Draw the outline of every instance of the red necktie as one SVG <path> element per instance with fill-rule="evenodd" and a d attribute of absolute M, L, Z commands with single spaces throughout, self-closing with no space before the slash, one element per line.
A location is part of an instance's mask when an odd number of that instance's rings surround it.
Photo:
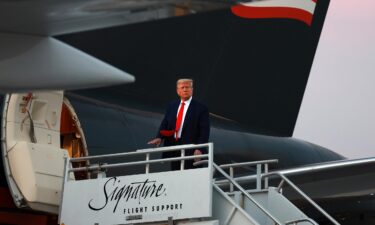
<path fill-rule="evenodd" d="M 183 116 L 184 108 L 185 103 L 183 102 L 182 101 L 181 106 L 178 113 L 176 123 L 175 133 L 176 137 L 176 142 L 178 139 L 178 133 L 180 129 L 182 121 Z"/>

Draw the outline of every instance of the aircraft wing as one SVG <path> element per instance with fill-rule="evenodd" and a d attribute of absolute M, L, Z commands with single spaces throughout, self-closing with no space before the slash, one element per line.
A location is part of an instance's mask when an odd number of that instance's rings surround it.
<path fill-rule="evenodd" d="M 0 1 L 0 32 L 6 32 L 47 36 L 57 35 L 108 27 L 113 26 L 159 19 L 183 15 L 221 8 L 230 6 L 235 1 L 190 0 L 90 0 L 73 0 L 57 1 L 34 0 L 30 1 Z"/>
<path fill-rule="evenodd" d="M 173 1 L 167 0 L 78 0 L 55 1 L 33 0 L 31 1 L 0 1 L 0 92 L 22 92 L 36 90 L 65 90 L 89 88 L 128 83 L 136 80 L 133 76 L 85 53 L 63 43 L 51 37 L 51 36 L 114 26 L 178 16 L 225 7 L 234 2 L 228 1 L 215 1 L 203 0 L 197 1 L 177 0 Z"/>

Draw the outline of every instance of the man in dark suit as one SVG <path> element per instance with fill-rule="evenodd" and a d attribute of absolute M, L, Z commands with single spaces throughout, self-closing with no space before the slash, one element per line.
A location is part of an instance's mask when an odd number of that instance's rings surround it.
<path fill-rule="evenodd" d="M 179 79 L 177 82 L 177 93 L 180 98 L 181 99 L 170 103 L 167 109 L 163 120 L 162 121 L 156 138 L 148 142 L 148 144 L 153 144 L 159 146 L 164 140 L 164 146 L 169 146 L 185 144 L 199 144 L 208 142 L 210 130 L 209 119 L 209 113 L 207 107 L 192 98 L 193 90 L 193 80 L 189 79 Z M 185 155 L 199 155 L 206 153 L 206 149 L 196 149 L 191 151 L 187 151 Z M 163 154 L 163 158 L 175 157 L 180 156 L 179 152 L 167 152 Z M 180 161 L 175 161 L 171 163 L 172 170 L 178 170 L 180 167 Z M 193 168 L 193 160 L 188 160 L 185 164 L 185 169 Z"/>

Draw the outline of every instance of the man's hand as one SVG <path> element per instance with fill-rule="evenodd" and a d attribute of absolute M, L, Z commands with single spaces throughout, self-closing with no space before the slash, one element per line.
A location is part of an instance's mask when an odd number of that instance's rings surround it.
<path fill-rule="evenodd" d="M 162 138 L 156 138 L 148 142 L 148 144 L 156 145 L 158 148 L 160 145 L 162 140 L 160 139 Z"/>
<path fill-rule="evenodd" d="M 202 155 L 202 152 L 198 149 L 197 148 L 194 152 L 194 155 Z M 194 158 L 194 162 L 198 162 L 201 161 L 201 158 Z"/>

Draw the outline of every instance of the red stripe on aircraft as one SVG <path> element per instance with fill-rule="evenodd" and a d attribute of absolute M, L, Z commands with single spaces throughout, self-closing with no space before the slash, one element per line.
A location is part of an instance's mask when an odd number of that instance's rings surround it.
<path fill-rule="evenodd" d="M 232 13 L 239 17 L 246 18 L 256 19 L 259 18 L 283 18 L 294 19 L 299 20 L 309 25 L 310 27 L 312 20 L 312 14 L 309 12 L 301 9 L 288 7 L 259 7 L 240 5 L 235 5 L 237 6 L 232 6 L 231 9 Z"/>

